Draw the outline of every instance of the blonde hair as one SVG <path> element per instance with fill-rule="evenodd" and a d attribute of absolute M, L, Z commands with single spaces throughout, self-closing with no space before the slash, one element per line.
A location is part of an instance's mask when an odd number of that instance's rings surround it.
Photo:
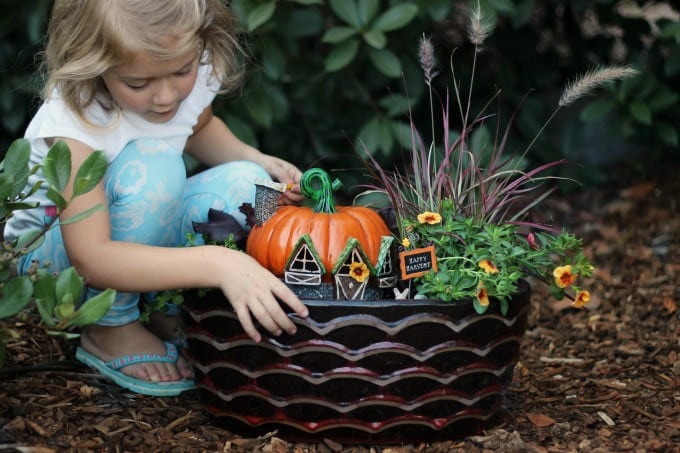
<path fill-rule="evenodd" d="M 222 0 L 55 0 L 47 33 L 47 43 L 44 54 L 44 69 L 47 77 L 42 96 L 47 99 L 56 88 L 65 102 L 79 117 L 87 121 L 84 116 L 85 109 L 97 99 L 107 109 L 117 109 L 100 76 L 112 67 L 131 61 L 139 51 L 145 51 L 160 59 L 171 59 L 195 49 L 208 57 L 202 64 L 212 64 L 215 74 L 222 86 L 222 91 L 230 91 L 238 87 L 243 77 L 245 52 L 236 35 L 236 17 Z"/>

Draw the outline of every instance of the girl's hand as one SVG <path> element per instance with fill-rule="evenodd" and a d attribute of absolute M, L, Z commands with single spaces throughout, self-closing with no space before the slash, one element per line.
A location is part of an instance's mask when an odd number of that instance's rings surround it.
<path fill-rule="evenodd" d="M 251 257 L 243 253 L 232 253 L 229 258 L 231 271 L 226 273 L 221 287 L 225 296 L 231 303 L 244 330 L 254 341 L 259 342 L 261 337 L 254 324 L 252 316 L 265 328 L 274 335 L 280 335 L 284 330 L 290 334 L 296 333 L 296 327 L 282 308 L 280 302 L 284 303 L 300 316 L 308 317 L 308 309 L 288 287 Z"/>
<path fill-rule="evenodd" d="M 291 188 L 282 194 L 279 203 L 283 205 L 298 205 L 305 199 L 300 190 L 299 184 L 302 173 L 297 167 L 282 159 L 268 155 L 263 155 L 264 159 L 260 163 L 270 176 L 279 182 L 291 185 Z"/>

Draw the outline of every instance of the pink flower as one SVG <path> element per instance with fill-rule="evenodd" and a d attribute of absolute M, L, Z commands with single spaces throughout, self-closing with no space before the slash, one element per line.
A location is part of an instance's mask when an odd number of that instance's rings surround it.
<path fill-rule="evenodd" d="M 57 207 L 52 205 L 45 207 L 45 215 L 48 217 L 53 217 L 51 218 L 57 217 L 58 213 Z"/>

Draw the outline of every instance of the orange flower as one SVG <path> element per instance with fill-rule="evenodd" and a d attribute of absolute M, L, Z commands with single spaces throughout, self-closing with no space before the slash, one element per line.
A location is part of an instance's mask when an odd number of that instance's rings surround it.
<path fill-rule="evenodd" d="M 576 296 L 574 301 L 572 302 L 572 306 L 579 309 L 584 307 L 590 300 L 590 293 L 587 291 L 579 291 Z"/>
<path fill-rule="evenodd" d="M 480 268 L 482 268 L 486 273 L 491 274 L 495 274 L 499 272 L 499 270 L 493 262 L 489 260 L 485 259 L 480 261 L 479 262 L 478 264 Z"/>
<path fill-rule="evenodd" d="M 489 305 L 491 303 L 490 302 L 487 289 L 484 286 L 483 282 L 479 281 L 478 288 L 476 296 L 480 304 L 480 305 L 485 307 Z"/>
<path fill-rule="evenodd" d="M 370 273 L 366 264 L 361 262 L 352 262 L 350 265 L 350 271 L 349 273 L 352 278 L 361 284 L 363 282 L 369 277 Z"/>
<path fill-rule="evenodd" d="M 572 273 L 572 265 L 566 265 L 564 266 L 559 266 L 554 269 L 553 273 L 555 284 L 560 288 L 565 288 L 576 282 L 577 274 Z"/>
<path fill-rule="evenodd" d="M 428 223 L 426 224 L 432 225 L 441 223 L 442 218 L 440 214 L 438 213 L 426 211 L 426 212 L 422 213 L 417 216 L 418 221 L 422 224 Z"/>

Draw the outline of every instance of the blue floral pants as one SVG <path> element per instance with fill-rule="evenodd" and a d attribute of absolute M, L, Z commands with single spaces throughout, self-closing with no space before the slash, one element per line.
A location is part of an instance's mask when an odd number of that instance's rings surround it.
<path fill-rule="evenodd" d="M 185 245 L 187 233 L 193 232 L 192 222 L 207 222 L 208 209 L 212 208 L 233 215 L 245 228 L 245 216 L 237 210 L 243 202 L 254 203 L 255 197 L 254 180 L 258 178 L 270 178 L 260 166 L 251 162 L 241 161 L 231 162 L 208 169 L 187 179 L 184 162 L 180 154 L 164 142 L 157 140 L 137 140 L 129 143 L 107 169 L 104 181 L 112 231 L 112 240 L 171 247 Z M 19 263 L 19 272 L 25 274 L 32 262 L 50 263 L 50 270 L 58 272 L 71 266 L 65 250 L 63 239 L 59 228 L 57 224 L 47 232 L 42 246 L 22 258 Z M 139 307 L 141 294 L 118 292 L 112 308 L 97 324 L 112 326 L 123 325 L 138 319 L 140 314 Z M 101 291 L 93 288 L 88 288 L 86 297 L 90 298 Z"/>

